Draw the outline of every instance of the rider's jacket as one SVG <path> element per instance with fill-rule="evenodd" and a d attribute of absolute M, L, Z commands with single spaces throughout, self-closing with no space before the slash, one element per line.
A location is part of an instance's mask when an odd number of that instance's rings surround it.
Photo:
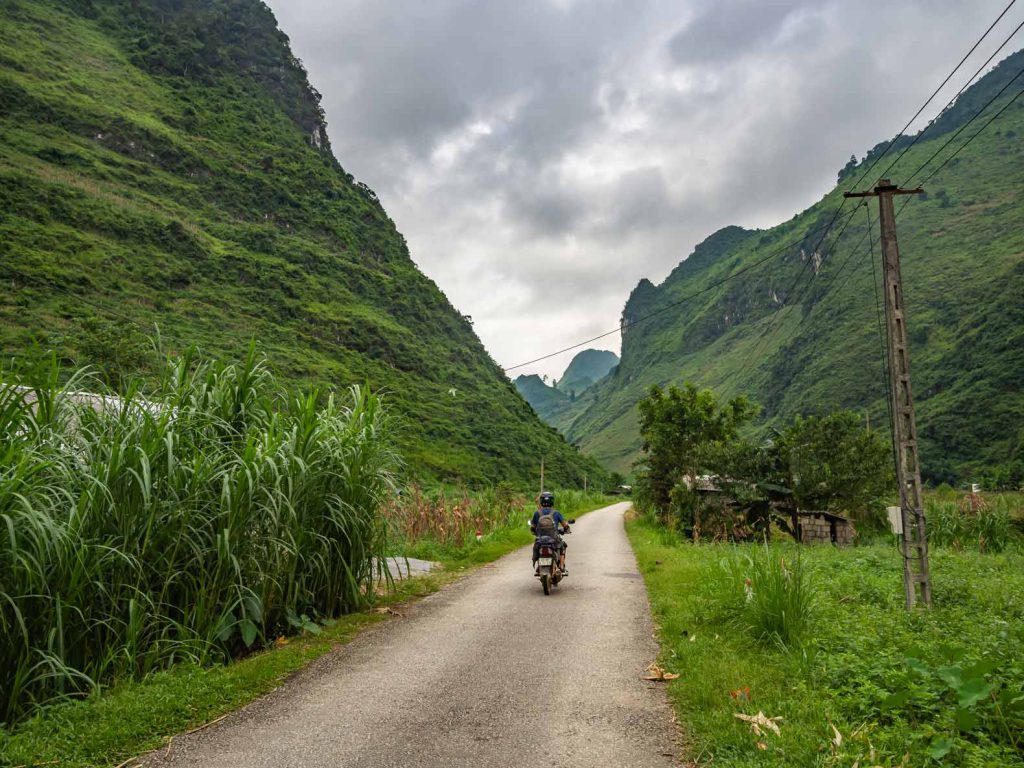
<path fill-rule="evenodd" d="M 552 514 L 557 527 L 564 527 L 566 523 L 564 518 L 558 510 L 552 510 Z M 535 530 L 543 510 L 539 509 L 534 512 L 531 522 L 531 528 Z"/>

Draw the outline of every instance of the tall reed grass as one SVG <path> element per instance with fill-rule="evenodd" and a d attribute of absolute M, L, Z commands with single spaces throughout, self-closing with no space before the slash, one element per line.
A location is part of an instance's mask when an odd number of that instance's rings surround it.
<path fill-rule="evenodd" d="M 936 546 L 946 546 L 958 549 L 975 549 L 981 553 L 1003 551 L 1018 535 L 1014 529 L 1014 511 L 1011 497 L 1004 495 L 983 497 L 979 494 L 968 494 L 958 501 L 947 498 L 929 498 L 924 501 L 929 542 Z"/>
<path fill-rule="evenodd" d="M 440 488 L 425 490 L 418 486 L 413 486 L 402 494 L 391 497 L 384 505 L 383 514 L 390 524 L 396 539 L 409 543 L 427 540 L 445 547 L 461 547 L 475 539 L 476 535 L 486 535 L 517 522 L 527 502 L 524 496 L 502 487 L 483 491 L 471 492 L 465 488 Z"/>
<path fill-rule="evenodd" d="M 86 372 L 77 372 L 63 384 L 55 363 L 5 375 L 0 384 L 0 717 L 10 724 L 49 700 L 92 692 L 105 682 L 146 673 L 185 659 L 201 663 L 224 660 L 296 626 L 358 608 L 367 600 L 386 551 L 386 528 L 378 509 L 391 490 L 394 459 L 383 433 L 386 421 L 379 398 L 356 387 L 343 401 L 284 391 L 254 351 L 238 365 L 205 362 L 190 354 L 167 362 L 158 385 L 145 401 L 137 388 L 91 405 L 71 393 L 99 386 Z"/>

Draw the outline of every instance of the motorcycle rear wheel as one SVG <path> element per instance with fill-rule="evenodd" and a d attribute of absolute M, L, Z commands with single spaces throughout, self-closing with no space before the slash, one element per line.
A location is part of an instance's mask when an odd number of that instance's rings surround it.
<path fill-rule="evenodd" d="M 550 577 L 546 574 L 542 574 L 540 578 L 543 591 L 545 595 L 550 595 Z"/>

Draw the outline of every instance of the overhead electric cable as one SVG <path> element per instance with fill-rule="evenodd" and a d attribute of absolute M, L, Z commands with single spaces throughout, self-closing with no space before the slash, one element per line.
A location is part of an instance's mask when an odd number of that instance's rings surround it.
<path fill-rule="evenodd" d="M 881 153 L 875 158 L 867 169 L 862 173 L 853 186 L 858 188 L 862 181 L 869 175 L 871 171 L 889 151 L 895 142 L 921 114 L 967 60 L 1012 7 L 1017 0 L 1011 0 L 1005 8 L 967 52 L 960 61 L 903 127 L 893 138 L 889 140 Z"/>
<path fill-rule="evenodd" d="M 1024 94 L 1024 88 L 1022 88 L 971 136 L 925 178 L 920 182 L 921 186 L 933 177 L 986 129 L 991 123 L 997 119 Z M 966 127 L 1005 91 L 1007 86 L 1024 75 L 1023 68 L 1005 87 L 967 122 L 960 130 Z M 953 140 L 954 136 L 941 147 L 906 180 L 905 186 Z"/>
<path fill-rule="evenodd" d="M 903 183 L 903 186 L 907 186 L 912 178 L 922 172 L 926 166 L 938 157 L 946 147 L 954 141 L 959 134 L 963 133 L 965 129 L 981 116 L 997 98 L 1006 92 L 1008 88 L 1024 75 L 1023 67 L 1008 83 L 1000 88 L 996 94 L 986 101 L 984 105 L 965 123 L 960 127 L 933 153 L 931 157 L 919 166 L 917 170 L 910 174 Z M 1020 96 L 1020 92 L 1012 98 L 973 135 L 940 165 L 939 169 L 955 157 L 1001 114 Z M 932 173 L 929 178 L 936 174 Z"/>
<path fill-rule="evenodd" d="M 763 343 L 779 314 L 785 307 L 790 306 L 789 300 L 813 259 L 823 241 L 823 237 L 803 265 L 781 304 L 768 315 L 768 321 L 755 341 L 753 352 L 747 355 L 745 362 L 738 373 L 731 377 L 733 382 L 737 385 L 753 364 L 757 361 L 762 349 Z M 834 252 L 836 247 L 856 213 L 856 208 L 844 222 L 844 223 L 832 244 L 829 256 Z M 829 230 L 832 226 L 842 208 L 840 204 L 828 226 Z M 802 297 L 807 288 L 813 280 L 813 275 L 807 282 L 799 294 L 798 299 Z M 826 257 L 822 256 L 821 264 L 825 263 Z"/>
<path fill-rule="evenodd" d="M 958 91 L 926 126 L 914 136 L 910 144 L 903 148 L 895 159 L 879 174 L 879 178 L 888 178 L 888 174 L 894 167 L 916 144 L 933 125 L 942 117 L 955 102 L 975 81 L 978 76 L 1010 41 L 1024 26 L 1024 20 L 1018 25 L 1004 40 L 996 50 L 983 62 Z"/>

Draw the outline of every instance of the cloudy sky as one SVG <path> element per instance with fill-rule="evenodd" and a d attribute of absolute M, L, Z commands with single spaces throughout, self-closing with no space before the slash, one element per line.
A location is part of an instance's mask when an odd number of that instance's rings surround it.
<path fill-rule="evenodd" d="M 384 0 L 268 0 L 323 97 L 333 148 L 344 168 L 374 189 L 408 241 L 414 259 L 461 311 L 472 316 L 478 333 L 497 362 L 510 366 L 616 327 L 624 301 L 641 276 L 658 282 L 706 236 L 728 223 L 763 228 L 787 219 L 825 194 L 852 152 L 859 155 L 900 128 L 1004 7 L 1004 0 Z M 1014 8 L 969 63 L 979 64 L 1024 16 Z M 561 375 L 571 353 L 516 371 Z M 619 351 L 617 334 L 598 346 Z"/>

